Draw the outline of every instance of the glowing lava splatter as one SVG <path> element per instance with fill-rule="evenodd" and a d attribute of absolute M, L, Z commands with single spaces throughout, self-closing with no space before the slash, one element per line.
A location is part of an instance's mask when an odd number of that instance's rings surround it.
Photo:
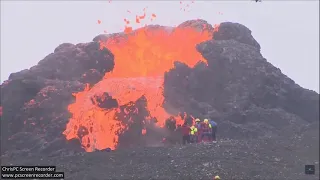
<path fill-rule="evenodd" d="M 142 21 L 147 19 L 147 12 L 146 14 L 147 7 L 143 9 L 143 11 L 142 15 L 136 15 L 134 23 L 140 25 L 141 25 L 142 22 Z M 129 33 L 132 32 L 132 26 L 131 21 L 126 18 L 124 19 L 125 23 L 125 27 L 124 31 L 125 33 Z M 152 13 L 150 17 L 148 18 L 150 18 L 150 22 L 152 21 L 156 18 L 156 14 Z M 131 11 L 127 10 L 127 12 L 131 14 Z M 139 26 L 141 27 L 143 26 Z M 146 24 L 145 25 L 146 27 Z"/>
<path fill-rule="evenodd" d="M 130 102 L 134 102 L 143 95 L 147 98 L 147 108 L 150 113 L 149 119 L 154 118 L 158 120 L 157 125 L 163 127 L 166 119 L 172 116 L 166 112 L 162 106 L 164 99 L 162 94 L 163 90 L 163 74 L 173 68 L 175 61 L 180 61 L 192 67 L 199 61 L 204 61 L 201 55 L 195 48 L 196 44 L 208 40 L 212 38 L 212 33 L 205 31 L 198 31 L 192 27 L 179 28 L 169 31 L 164 28 L 156 28 L 151 26 L 142 28 L 132 32 L 127 30 L 126 38 L 120 38 L 116 36 L 110 37 L 106 42 L 100 42 L 100 49 L 107 48 L 114 54 L 115 65 L 114 70 L 110 73 L 106 73 L 104 79 L 90 89 L 88 87 L 82 92 L 74 94 L 76 101 L 68 107 L 69 111 L 73 114 L 69 122 L 64 133 L 67 139 L 79 138 L 86 151 L 90 152 L 96 149 L 104 149 L 108 147 L 112 149 L 116 149 L 119 139 L 119 135 L 128 128 L 121 120 L 116 119 L 117 108 L 106 110 L 94 105 L 90 98 L 103 92 L 108 92 L 115 100 L 116 98 L 120 106 L 125 105 Z M 79 137 L 79 131 L 82 127 L 88 130 L 84 136 Z M 184 121 L 180 118 L 176 118 L 178 125 Z M 145 13 L 141 16 L 136 16 L 139 20 L 145 18 Z M 146 134 L 146 130 L 142 129 L 142 134 Z M 125 19 L 127 25 L 130 23 Z"/>
<path fill-rule="evenodd" d="M 187 1 L 181 1 L 179 2 L 180 6 L 180 11 L 189 12 L 190 10 L 191 5 L 194 4 L 194 0 L 193 0 L 189 2 Z"/>

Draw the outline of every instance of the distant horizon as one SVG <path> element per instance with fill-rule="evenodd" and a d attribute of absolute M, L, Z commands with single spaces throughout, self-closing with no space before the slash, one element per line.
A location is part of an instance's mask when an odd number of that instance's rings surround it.
<path fill-rule="evenodd" d="M 150 12 L 155 12 L 157 18 L 150 25 L 156 25 L 174 27 L 188 20 L 203 19 L 213 26 L 222 22 L 232 22 L 242 24 L 251 30 L 253 36 L 261 46 L 261 53 L 269 62 L 302 87 L 319 92 L 319 2 L 266 2 L 260 3 L 250 2 L 246 3 L 242 2 L 194 2 L 189 13 L 178 11 L 180 2 L 129 2 L 123 1 L 109 3 L 105 2 L 37 2 L 1 1 L 1 83 L 8 79 L 9 75 L 34 66 L 46 56 L 53 52 L 55 48 L 64 43 L 70 43 L 74 44 L 91 42 L 97 35 L 106 34 L 121 33 L 123 18 L 128 16 L 128 9 L 136 14 L 141 13 L 141 9 L 147 5 Z M 101 20 L 101 25 L 97 24 L 97 20 Z M 108 33 L 103 33 L 104 29 L 108 29 Z M 110 20 L 110 13 L 114 18 Z M 69 12 L 71 8 L 73 13 Z M 140 27 L 132 27 L 136 29 Z"/>

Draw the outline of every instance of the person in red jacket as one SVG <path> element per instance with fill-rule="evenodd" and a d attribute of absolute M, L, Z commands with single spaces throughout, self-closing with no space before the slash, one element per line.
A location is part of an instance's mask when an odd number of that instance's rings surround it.
<path fill-rule="evenodd" d="M 204 136 L 206 136 L 206 140 L 209 141 L 211 140 L 211 135 L 212 137 L 211 133 L 212 135 L 211 129 L 211 125 L 209 123 L 208 119 L 206 119 L 202 122 L 201 123 L 201 131 L 202 133 L 201 138 L 202 142 L 204 140 Z"/>
<path fill-rule="evenodd" d="M 188 123 L 184 123 L 181 128 L 182 136 L 182 142 L 185 146 L 185 144 L 190 143 L 190 133 L 191 129 L 190 128 L 187 124 Z"/>

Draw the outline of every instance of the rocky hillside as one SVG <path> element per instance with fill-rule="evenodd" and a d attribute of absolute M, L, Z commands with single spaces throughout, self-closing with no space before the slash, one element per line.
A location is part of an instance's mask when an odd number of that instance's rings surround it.
<path fill-rule="evenodd" d="M 112 153 L 103 152 L 85 153 L 77 139 L 67 141 L 62 133 L 71 115 L 67 108 L 74 100 L 73 93 L 83 91 L 87 83 L 92 87 L 102 79 L 105 73 L 111 72 L 116 64 L 113 53 L 105 48 L 101 51 L 99 41 L 114 37 L 125 38 L 126 34 L 99 35 L 91 42 L 74 45 L 67 43 L 60 45 L 50 54 L 33 67 L 10 75 L 9 80 L 1 85 L 2 100 L 1 133 L 1 144 L 2 164 L 57 164 L 72 180 L 80 177 L 120 179 L 208 179 L 217 173 L 225 179 L 315 179 L 320 175 L 306 177 L 303 173 L 304 164 L 317 164 L 319 147 L 319 94 L 301 87 L 261 56 L 259 43 L 253 38 L 249 29 L 241 24 L 228 22 L 222 23 L 217 30 L 203 20 L 192 20 L 181 24 L 180 27 L 192 27 L 197 28 L 205 26 L 214 34 L 213 39 L 200 43 L 195 47 L 207 61 L 207 65 L 200 62 L 192 68 L 179 61 L 175 61 L 175 67 L 164 74 L 164 94 L 165 100 L 163 106 L 170 114 L 185 112 L 193 116 L 215 118 L 219 125 L 218 134 L 221 140 L 217 144 L 205 145 L 189 145 L 184 147 L 176 146 L 151 148 L 121 149 Z M 113 108 L 119 105 L 106 93 L 108 101 L 104 108 Z M 146 100 L 142 97 L 135 103 L 136 107 L 144 105 Z M 174 28 L 159 26 L 151 26 L 147 28 L 164 28 L 171 32 Z M 127 133 L 126 137 L 133 137 Z"/>

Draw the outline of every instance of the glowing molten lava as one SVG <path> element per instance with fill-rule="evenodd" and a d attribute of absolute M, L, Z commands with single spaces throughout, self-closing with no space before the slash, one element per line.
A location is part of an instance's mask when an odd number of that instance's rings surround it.
<path fill-rule="evenodd" d="M 165 72 L 173 68 L 175 61 L 180 61 L 192 67 L 199 61 L 204 61 L 200 53 L 196 50 L 195 46 L 201 42 L 208 40 L 212 38 L 212 34 L 204 30 L 198 30 L 190 27 L 176 28 L 171 31 L 163 27 L 145 27 L 132 32 L 121 37 L 117 36 L 110 37 L 107 41 L 101 43 L 101 49 L 107 48 L 114 54 L 115 60 L 115 65 L 114 70 L 110 73 L 106 73 L 104 79 L 91 88 L 87 88 L 82 92 L 75 94 L 76 101 L 69 106 L 69 111 L 73 114 L 64 133 L 67 139 L 79 138 L 86 151 L 90 152 L 96 149 L 104 149 L 108 147 L 114 149 L 117 147 L 119 134 L 125 131 L 129 127 L 120 120 L 116 119 L 117 108 L 106 110 L 95 105 L 90 99 L 95 95 L 106 92 L 118 101 L 119 106 L 125 105 L 130 102 L 134 102 L 143 95 L 147 98 L 147 109 L 149 110 L 151 118 L 155 118 L 158 120 L 157 125 L 163 127 L 166 119 L 171 116 L 163 109 L 162 105 L 164 98 L 162 94 L 163 90 L 163 77 Z M 80 136 L 78 131 L 84 126 L 87 132 Z M 180 118 L 176 118 L 178 125 L 184 121 Z M 142 129 L 142 134 L 146 134 L 146 130 Z"/>

